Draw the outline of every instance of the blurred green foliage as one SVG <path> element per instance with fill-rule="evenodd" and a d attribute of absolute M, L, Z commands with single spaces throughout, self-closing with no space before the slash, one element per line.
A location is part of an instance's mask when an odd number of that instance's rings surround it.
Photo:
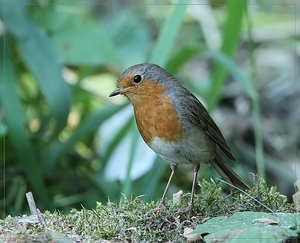
<path fill-rule="evenodd" d="M 73 4 L 54 0 L 44 1 L 38 4 L 28 4 L 24 1 L 12 0 L 0 0 L 0 16 L 4 29 L 0 29 L 1 55 L 0 109 L 1 171 L 2 176 L 0 203 L 4 214 L 18 214 L 27 210 L 25 200 L 24 192 L 32 190 L 36 199 L 38 208 L 51 210 L 58 208 L 67 210 L 81 204 L 88 208 L 94 206 L 96 201 L 106 202 L 109 197 L 112 202 L 121 199 L 121 193 L 139 195 L 145 195 L 145 200 L 159 198 L 165 185 L 161 180 L 167 166 L 160 158 L 154 157 L 147 172 L 138 172 L 138 176 L 133 180 L 131 171 L 135 163 L 136 148 L 141 141 L 131 115 L 128 119 L 116 117 L 123 122 L 121 127 L 111 127 L 105 132 L 116 131 L 105 147 L 105 151 L 98 148 L 105 141 L 98 129 L 113 116 L 121 113 L 128 104 L 119 100 L 114 104 L 107 97 L 114 87 L 114 81 L 122 71 L 130 65 L 143 62 L 151 62 L 159 64 L 175 75 L 182 75 L 181 69 L 196 57 L 203 56 L 212 61 L 212 67 L 206 77 L 207 81 L 196 86 L 189 77 L 185 77 L 186 83 L 194 92 L 205 99 L 211 112 L 219 102 L 223 86 L 229 73 L 238 82 L 246 96 L 253 100 L 257 98 L 251 78 L 232 61 L 240 44 L 243 20 L 247 11 L 246 0 L 237 5 L 234 0 L 229 0 L 227 5 L 222 6 L 224 18 L 220 51 L 212 50 L 207 46 L 203 32 L 198 23 L 187 14 L 188 0 L 180 0 L 175 4 L 136 4 L 120 5 L 115 2 L 108 4 L 81 3 Z M 107 167 L 111 164 L 114 151 L 120 146 L 128 135 L 130 149 L 122 152 L 129 155 L 125 177 L 120 180 L 110 180 L 107 176 Z"/>

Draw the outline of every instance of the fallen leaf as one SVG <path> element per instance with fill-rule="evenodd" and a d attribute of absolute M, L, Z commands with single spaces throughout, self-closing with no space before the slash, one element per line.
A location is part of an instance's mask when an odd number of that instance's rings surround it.
<path fill-rule="evenodd" d="M 137 228 L 135 227 L 130 227 L 125 230 L 129 231 L 137 231 Z"/>
<path fill-rule="evenodd" d="M 173 194 L 173 203 L 178 205 L 179 204 L 181 203 L 181 199 L 183 192 L 181 189 L 179 192 L 178 190 L 178 192 Z"/>
<path fill-rule="evenodd" d="M 199 234 L 190 234 L 193 230 L 192 228 L 186 227 L 185 229 L 184 227 L 184 232 L 183 236 L 186 237 L 188 243 L 191 243 L 196 242 L 200 240 L 203 240 L 202 236 Z"/>
<path fill-rule="evenodd" d="M 295 204 L 295 209 L 298 211 L 300 211 L 300 180 L 298 180 L 294 183 L 295 191 L 296 193 L 292 196 L 294 204 Z"/>

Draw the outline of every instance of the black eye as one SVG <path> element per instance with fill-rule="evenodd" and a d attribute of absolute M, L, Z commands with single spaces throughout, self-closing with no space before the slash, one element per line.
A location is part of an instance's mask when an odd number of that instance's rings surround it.
<path fill-rule="evenodd" d="M 139 75 L 135 75 L 133 79 L 134 82 L 137 83 L 141 82 L 142 81 L 142 77 Z"/>

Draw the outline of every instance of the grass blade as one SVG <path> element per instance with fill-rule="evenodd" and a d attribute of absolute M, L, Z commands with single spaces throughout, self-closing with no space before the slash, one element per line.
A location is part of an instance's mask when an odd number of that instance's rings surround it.
<path fill-rule="evenodd" d="M 152 167 L 151 168 L 140 180 L 140 181 L 136 186 L 136 194 L 139 195 L 145 195 L 144 200 L 148 201 L 152 199 L 152 200 L 157 198 L 153 198 L 154 195 L 161 197 L 164 187 L 161 192 L 158 189 L 160 181 L 167 167 L 169 167 L 169 164 L 161 158 L 162 157 L 157 156 Z"/>
<path fill-rule="evenodd" d="M 201 50 L 199 46 L 184 46 L 184 47 L 176 52 L 175 53 L 168 61 L 165 67 L 166 70 L 174 75 L 180 68 L 182 66 L 187 63 L 190 59 L 197 55 Z"/>
<path fill-rule="evenodd" d="M 261 115 L 259 100 L 257 80 L 257 76 L 255 71 L 256 69 L 254 54 L 254 46 L 252 32 L 252 27 L 250 18 L 246 10 L 246 19 L 248 27 L 247 29 L 247 33 L 249 42 L 248 49 L 249 56 L 251 67 L 252 86 L 254 87 L 254 93 L 255 95 L 252 100 L 252 104 L 253 108 L 252 112 L 254 127 L 255 141 L 256 163 L 257 170 L 258 176 L 262 178 L 266 178 L 266 166 L 264 156 L 263 140 L 262 133 L 263 135 L 262 128 Z"/>
<path fill-rule="evenodd" d="M 237 65 L 234 61 L 225 54 L 221 52 L 209 50 L 205 54 L 212 58 L 215 61 L 224 67 L 229 74 L 233 77 L 235 81 L 239 83 L 245 93 L 245 94 L 249 96 L 249 98 L 254 99 L 256 96 L 256 92 L 253 85 L 251 80 Z"/>
<path fill-rule="evenodd" d="M 149 59 L 149 62 L 154 63 L 161 66 L 165 66 L 169 56 L 174 43 L 174 41 L 180 29 L 183 19 L 187 5 L 189 2 L 189 0 L 178 0 L 177 4 L 175 6 L 174 4 L 174 9 L 169 18 L 168 18 L 163 26 L 158 38 L 157 42 L 152 53 L 152 54 Z"/>
<path fill-rule="evenodd" d="M 225 24 L 223 34 L 223 38 L 222 36 L 223 42 L 221 48 L 221 52 L 225 53 L 229 57 L 233 57 L 237 48 L 239 44 L 242 27 L 242 21 L 245 9 L 246 0 L 241 0 L 237 2 L 236 0 L 228 0 L 228 6 L 227 19 Z M 207 108 L 209 112 L 215 108 L 218 103 L 220 95 L 222 88 L 227 76 L 227 72 L 226 68 L 218 63 L 214 63 L 212 74 L 212 84 L 208 95 L 209 99 L 207 99 Z"/>

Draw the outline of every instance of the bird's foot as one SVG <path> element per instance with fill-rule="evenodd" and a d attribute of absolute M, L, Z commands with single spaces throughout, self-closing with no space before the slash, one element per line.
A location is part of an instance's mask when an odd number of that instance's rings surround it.
<path fill-rule="evenodd" d="M 150 210 L 147 214 L 147 215 L 152 214 L 159 215 L 164 208 L 165 207 L 163 203 L 161 201 L 156 208 Z"/>
<path fill-rule="evenodd" d="M 193 211 L 193 205 L 191 204 L 189 204 L 186 208 L 177 212 L 178 215 L 183 215 L 185 214 L 190 221 L 190 219 L 191 218 Z"/>

